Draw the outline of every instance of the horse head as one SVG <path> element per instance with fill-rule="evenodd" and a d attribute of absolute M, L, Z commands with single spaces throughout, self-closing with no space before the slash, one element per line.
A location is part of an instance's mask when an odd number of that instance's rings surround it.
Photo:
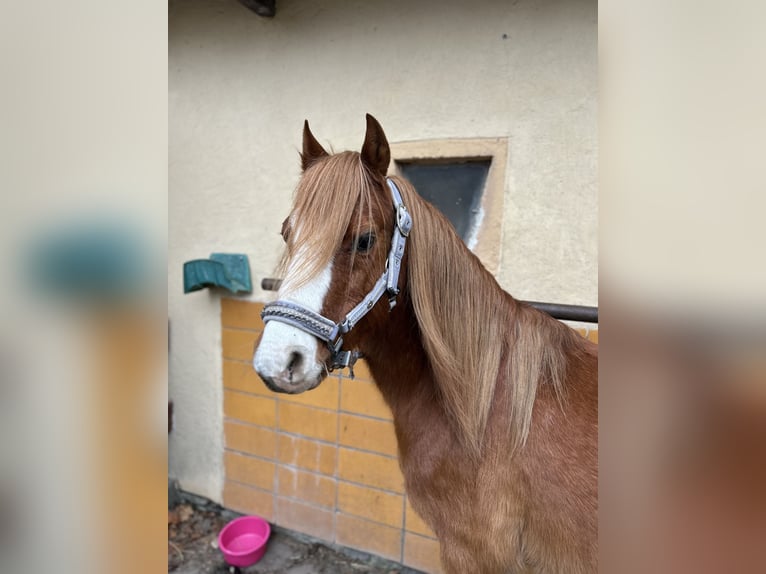
<path fill-rule="evenodd" d="M 302 175 L 297 187 L 291 212 L 281 227 L 286 249 L 279 267 L 283 280 L 279 289 L 277 303 L 267 306 L 264 314 L 265 328 L 253 359 L 254 368 L 269 388 L 276 392 L 297 393 L 316 388 L 333 368 L 352 365 L 357 355 L 351 351 L 342 351 L 341 347 L 364 350 L 366 336 L 376 324 L 386 320 L 390 305 L 380 299 L 385 293 L 392 303 L 399 287 L 406 282 L 402 262 L 405 238 L 411 223 L 395 184 L 386 180 L 390 159 L 389 145 L 380 124 L 368 113 L 366 135 L 360 152 L 327 153 L 310 131 L 308 121 L 304 125 L 301 159 Z M 388 272 L 394 266 L 397 273 Z"/>

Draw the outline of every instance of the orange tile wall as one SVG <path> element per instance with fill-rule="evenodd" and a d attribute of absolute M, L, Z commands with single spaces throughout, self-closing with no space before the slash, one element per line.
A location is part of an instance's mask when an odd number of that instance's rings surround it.
<path fill-rule="evenodd" d="M 251 365 L 253 350 L 263 328 L 260 316 L 263 304 L 224 298 L 222 302 L 222 328 L 225 450 L 224 455 L 225 478 L 223 500 L 225 506 L 236 511 L 261 515 L 273 523 L 335 543 L 379 555 L 429 573 L 440 573 L 439 547 L 434 535 L 411 507 L 407 499 L 396 453 L 396 442 L 390 413 L 363 362 L 357 365 L 354 380 L 339 374 L 331 375 L 315 390 L 295 396 L 271 393 L 260 380 Z M 581 330 L 582 335 L 598 342 L 598 330 Z"/>

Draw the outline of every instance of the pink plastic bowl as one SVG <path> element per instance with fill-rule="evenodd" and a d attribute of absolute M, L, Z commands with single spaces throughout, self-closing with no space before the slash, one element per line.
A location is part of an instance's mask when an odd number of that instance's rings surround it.
<path fill-rule="evenodd" d="M 247 567 L 254 564 L 262 558 L 266 550 L 266 544 L 270 535 L 270 526 L 267 521 L 257 516 L 243 516 L 228 523 L 220 532 L 218 538 L 218 545 L 227 563 L 232 566 Z"/>

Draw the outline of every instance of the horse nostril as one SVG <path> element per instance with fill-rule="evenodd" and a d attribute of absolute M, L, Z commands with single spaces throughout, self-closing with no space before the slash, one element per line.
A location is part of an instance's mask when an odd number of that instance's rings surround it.
<path fill-rule="evenodd" d="M 290 359 L 287 366 L 288 373 L 290 374 L 290 378 L 292 379 L 292 374 L 294 370 L 300 367 L 303 362 L 303 355 L 296 351 L 290 354 Z"/>

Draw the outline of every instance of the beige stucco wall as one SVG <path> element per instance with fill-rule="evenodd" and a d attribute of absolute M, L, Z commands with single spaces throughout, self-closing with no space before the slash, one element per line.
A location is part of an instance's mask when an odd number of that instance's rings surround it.
<path fill-rule="evenodd" d="M 171 321 L 170 394 L 176 405 L 175 429 L 170 439 L 170 474 L 185 488 L 220 501 L 222 477 L 220 311 L 218 295 L 206 291 L 182 295 L 182 262 L 217 251 L 246 253 L 250 259 L 257 301 L 270 296 L 259 289 L 260 278 L 271 275 L 282 246 L 278 233 L 299 175 L 298 150 L 303 119 L 308 118 L 317 137 L 337 150 L 359 148 L 363 137 L 365 111 L 377 116 L 391 141 L 502 137 L 508 139 L 502 241 L 498 279 L 515 296 L 524 299 L 595 305 L 597 301 L 597 5 L 594 0 L 530 1 L 405 1 L 279 0 L 276 19 L 261 19 L 235 2 L 222 1 L 170 2 L 169 88 L 170 150 L 169 312 Z"/>

